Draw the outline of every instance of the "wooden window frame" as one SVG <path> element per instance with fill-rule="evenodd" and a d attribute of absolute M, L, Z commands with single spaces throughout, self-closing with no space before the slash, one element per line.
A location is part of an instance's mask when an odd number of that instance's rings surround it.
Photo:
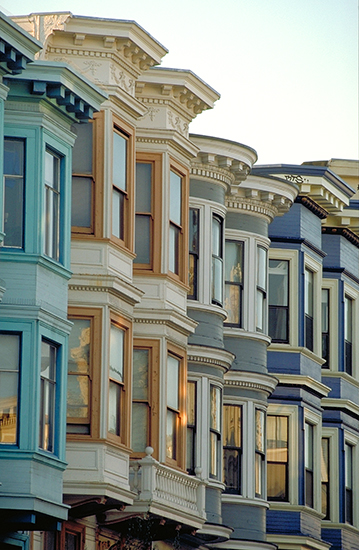
<path fill-rule="evenodd" d="M 134 260 L 133 267 L 134 274 L 143 272 L 143 271 L 155 273 L 157 274 L 161 272 L 162 224 L 162 154 L 147 153 L 141 152 L 136 152 L 136 163 L 150 164 L 152 168 L 151 203 L 151 227 L 150 250 L 150 264 L 136 263 Z M 135 228 L 136 226 L 136 217 L 137 211 L 135 205 Z"/>
<path fill-rule="evenodd" d="M 149 432 L 148 445 L 154 449 L 152 456 L 158 460 L 159 454 L 159 386 L 160 374 L 159 370 L 160 366 L 159 360 L 160 356 L 160 341 L 151 339 L 137 338 L 133 342 L 133 349 L 145 349 L 149 351 L 148 388 L 148 398 L 147 402 L 149 407 Z M 133 451 L 130 458 L 142 458 L 146 456 L 146 452 L 137 452 Z M 132 399 L 132 402 L 142 402 L 144 401 Z"/>
<path fill-rule="evenodd" d="M 111 134 L 111 142 L 112 161 L 113 159 L 113 134 L 116 132 L 127 140 L 126 160 L 126 191 L 124 194 L 123 221 L 123 226 L 124 230 L 123 239 L 114 235 L 112 232 L 113 210 L 113 190 L 118 189 L 113 182 L 113 161 L 111 169 L 111 204 L 110 215 L 111 221 L 110 232 L 112 241 L 122 248 L 126 248 L 132 252 L 134 251 L 134 244 L 133 240 L 134 234 L 134 204 L 135 154 L 135 130 L 122 120 L 113 115 L 112 119 Z"/>
<path fill-rule="evenodd" d="M 120 420 L 120 434 L 116 435 L 108 431 L 109 399 L 109 392 L 110 380 L 109 372 L 110 350 L 110 329 L 108 337 L 108 368 L 107 407 L 107 439 L 111 442 L 119 446 L 130 448 L 131 422 L 131 415 L 127 413 L 131 410 L 131 392 L 132 370 L 132 324 L 127 320 L 111 311 L 110 318 L 109 328 L 113 325 L 124 332 L 123 382 L 121 391 L 120 412 L 119 410 Z"/>
<path fill-rule="evenodd" d="M 175 226 L 179 227 L 178 258 L 179 269 L 177 274 L 171 271 L 168 264 L 168 276 L 176 281 L 183 283 L 188 291 L 187 278 L 188 280 L 188 227 L 189 205 L 189 170 L 172 158 L 170 160 L 169 173 L 168 177 L 170 178 L 170 173 L 171 171 L 178 175 L 182 179 L 181 194 L 182 203 L 181 206 L 181 226 Z M 170 228 L 171 224 L 170 215 L 170 210 L 169 208 L 168 219 L 168 227 Z M 169 200 L 168 204 L 170 205 L 171 198 L 170 195 L 170 185 L 168 185 Z M 168 261 L 169 259 L 169 242 L 168 244 Z"/>
<path fill-rule="evenodd" d="M 76 226 L 71 226 L 71 238 L 76 239 L 86 239 L 101 238 L 103 235 L 103 196 L 104 174 L 104 110 L 94 114 L 93 120 L 87 123 L 93 125 L 92 150 L 92 174 L 86 174 L 73 172 L 72 177 L 80 177 L 91 178 L 92 182 L 91 220 L 91 225 L 89 228 Z"/>
<path fill-rule="evenodd" d="M 165 449 L 165 460 L 166 464 L 172 467 L 186 471 L 186 439 L 187 435 L 186 430 L 187 429 L 186 414 L 187 372 L 187 356 L 185 350 L 174 344 L 168 342 L 166 353 L 166 389 L 167 387 L 167 357 L 172 356 L 179 360 L 179 403 L 177 429 L 176 433 L 177 451 L 176 459 L 169 458 L 167 455 Z M 165 408 L 165 423 L 167 420 L 167 399 L 166 397 Z"/>
<path fill-rule="evenodd" d="M 97 308 L 86 308 L 68 307 L 68 315 L 69 319 L 90 320 L 91 341 L 90 342 L 90 372 L 89 376 L 90 380 L 89 417 L 89 434 L 81 434 L 67 433 L 67 440 L 80 440 L 99 437 L 100 407 L 101 368 L 100 370 L 101 360 L 102 324 L 102 310 Z M 67 422 L 67 424 L 82 424 L 83 422 L 77 421 L 75 422 Z"/>

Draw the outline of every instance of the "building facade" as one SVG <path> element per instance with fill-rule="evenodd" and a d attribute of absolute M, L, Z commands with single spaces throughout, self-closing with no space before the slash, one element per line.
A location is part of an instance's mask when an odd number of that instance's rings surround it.
<path fill-rule="evenodd" d="M 219 94 L 190 71 L 158 67 L 167 50 L 135 22 L 74 16 L 70 12 L 1 18 L 7 32 L 3 68 L 5 206 L 1 250 L 1 337 L 5 360 L 0 366 L 5 394 L 0 393 L 0 482 L 0 547 L 34 550 L 75 550 L 134 549 L 315 550 L 359 548 L 359 349 L 357 343 L 359 305 L 358 161 L 313 162 L 297 166 L 256 166 L 257 155 L 253 148 L 233 141 L 188 133 L 191 120 L 219 100 Z"/>

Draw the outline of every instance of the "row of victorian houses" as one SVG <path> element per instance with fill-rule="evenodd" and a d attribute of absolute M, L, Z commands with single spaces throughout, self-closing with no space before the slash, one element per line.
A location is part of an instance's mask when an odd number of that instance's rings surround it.
<path fill-rule="evenodd" d="M 135 22 L 74 16 L 70 12 L 11 17 L 0 15 L 0 197 L 0 548 L 31 550 L 180 549 L 221 550 L 359 550 L 359 162 L 343 160 L 308 162 L 298 165 L 256 165 L 257 155 L 252 147 L 228 140 L 188 133 L 191 121 L 218 101 L 219 94 L 190 71 L 158 67 L 167 50 Z"/>

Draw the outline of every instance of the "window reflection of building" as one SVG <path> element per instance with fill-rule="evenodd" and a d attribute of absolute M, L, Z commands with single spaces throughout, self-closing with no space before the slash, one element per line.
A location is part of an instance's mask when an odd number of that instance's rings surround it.
<path fill-rule="evenodd" d="M 242 407 L 237 405 L 224 405 L 223 410 L 223 479 L 226 487 L 225 492 L 241 494 L 242 478 Z"/>
<path fill-rule="evenodd" d="M 0 367 L 0 443 L 9 444 L 15 444 L 17 440 L 18 397 L 18 385 L 20 352 L 20 344 L 21 338 L 19 334 L 0 333 L 1 362 Z"/>
<path fill-rule="evenodd" d="M 242 326 L 242 312 L 243 290 L 243 243 L 241 242 L 226 241 L 225 246 L 225 299 L 224 306 L 227 312 L 228 317 L 225 323 L 231 325 Z"/>
<path fill-rule="evenodd" d="M 69 343 L 68 376 L 67 411 L 67 422 L 76 423 L 78 424 L 77 428 L 68 426 L 68 433 L 88 433 L 88 425 L 90 421 L 90 354 L 91 332 L 91 321 L 88 319 L 72 319 L 73 325 L 70 336 Z"/>
<path fill-rule="evenodd" d="M 279 416 L 269 415 L 267 418 L 267 492 L 268 500 L 277 501 L 288 501 L 288 418 L 284 416 Z"/>

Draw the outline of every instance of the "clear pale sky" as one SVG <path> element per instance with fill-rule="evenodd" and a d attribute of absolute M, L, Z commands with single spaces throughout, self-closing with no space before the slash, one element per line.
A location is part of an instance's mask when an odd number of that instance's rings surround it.
<path fill-rule="evenodd" d="M 166 47 L 169 51 L 161 66 L 190 69 L 222 95 L 213 110 L 200 114 L 189 127 L 191 132 L 227 138 L 253 147 L 258 153 L 258 163 L 299 163 L 310 160 L 325 160 L 331 158 L 359 159 L 358 131 L 358 79 L 358 0 L 113 0 L 72 0 L 68 2 L 55 0 L 0 0 L 0 10 L 10 16 L 37 12 L 70 11 L 74 14 L 134 20 Z"/>

